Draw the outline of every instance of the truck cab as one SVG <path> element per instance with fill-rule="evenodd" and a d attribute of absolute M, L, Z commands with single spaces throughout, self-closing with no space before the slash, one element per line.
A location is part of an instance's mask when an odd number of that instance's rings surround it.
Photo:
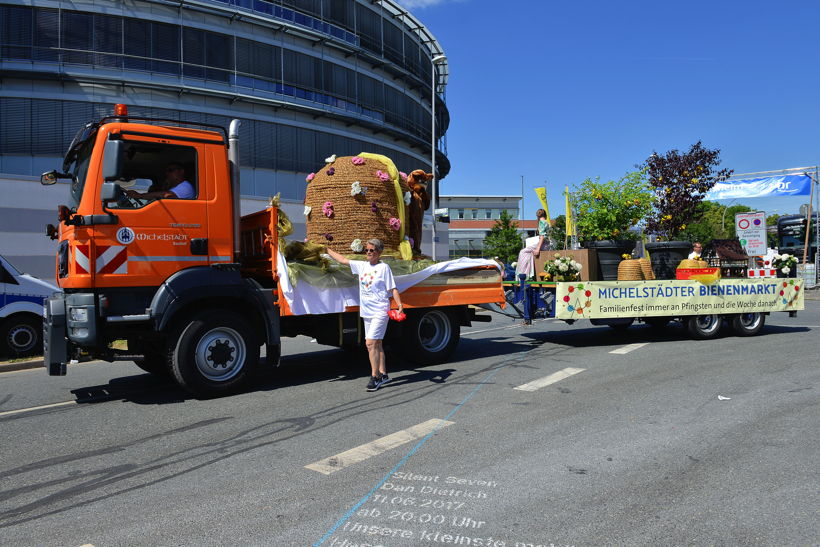
<path fill-rule="evenodd" d="M 175 121 L 129 117 L 125 105 L 116 105 L 114 115 L 86 125 L 77 133 L 64 159 L 62 170 L 42 174 L 41 183 L 47 185 L 69 178 L 69 203 L 58 208 L 59 226 L 47 228 L 52 238 L 59 239 L 56 279 L 65 293 L 46 302 L 45 362 L 51 375 L 65 374 L 66 363 L 85 355 L 108 360 L 131 359 L 144 369 L 157 373 L 171 373 L 171 342 L 201 309 L 211 307 L 253 316 L 253 308 L 263 315 L 256 324 L 270 323 L 264 315 L 274 314 L 271 297 L 259 285 L 240 276 L 238 238 L 239 206 L 236 137 L 230 152 L 228 131 L 218 126 L 182 127 Z M 215 356 L 210 345 L 202 351 L 200 367 L 208 373 L 203 381 L 222 386 L 225 377 L 241 379 L 245 364 L 236 360 L 237 348 L 214 366 L 207 361 Z M 251 334 L 256 346 L 274 336 L 274 326 Z M 110 344 L 117 339 L 128 340 L 128 351 L 114 350 Z M 173 191 L 182 179 L 188 187 L 188 192 Z M 231 126 L 238 136 L 238 121 Z"/>

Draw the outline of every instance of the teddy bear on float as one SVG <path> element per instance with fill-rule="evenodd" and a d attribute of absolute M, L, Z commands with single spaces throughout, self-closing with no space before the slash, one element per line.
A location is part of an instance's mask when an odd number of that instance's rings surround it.
<path fill-rule="evenodd" d="M 408 209 L 408 234 L 412 241 L 413 255 L 421 255 L 421 246 L 422 230 L 424 211 L 430 207 L 431 200 L 427 190 L 428 183 L 434 179 L 433 173 L 428 174 L 423 169 L 418 169 L 411 172 L 407 178 L 407 183 L 410 188 L 411 196 L 411 200 Z"/>

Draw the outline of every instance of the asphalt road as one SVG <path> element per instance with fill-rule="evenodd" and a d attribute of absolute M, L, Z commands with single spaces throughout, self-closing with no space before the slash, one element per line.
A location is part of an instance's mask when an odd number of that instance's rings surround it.
<path fill-rule="evenodd" d="M 746 339 L 727 334 L 712 341 L 692 342 L 678 325 L 659 332 L 640 325 L 624 331 L 544 320 L 526 328 L 503 318 L 466 330 L 453 363 L 410 369 L 396 354 L 388 357 L 394 383 L 375 393 L 366 393 L 367 357 L 317 345 L 304 338 L 287 341 L 283 365 L 246 393 L 214 400 L 198 400 L 128 363 L 90 363 L 73 366 L 65 378 L 50 378 L 40 369 L 0 374 L 0 545 L 345 545 L 818 545 L 818 363 L 820 302 L 809 300 L 798 318 L 772 314 L 762 335 Z"/>

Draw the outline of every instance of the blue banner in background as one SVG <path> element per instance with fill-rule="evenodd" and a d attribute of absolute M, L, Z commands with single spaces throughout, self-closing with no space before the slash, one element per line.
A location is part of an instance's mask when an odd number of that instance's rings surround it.
<path fill-rule="evenodd" d="M 808 175 L 784 175 L 759 178 L 734 180 L 718 183 L 705 195 L 709 199 L 715 200 L 735 198 L 774 197 L 797 196 L 810 195 L 812 180 Z"/>

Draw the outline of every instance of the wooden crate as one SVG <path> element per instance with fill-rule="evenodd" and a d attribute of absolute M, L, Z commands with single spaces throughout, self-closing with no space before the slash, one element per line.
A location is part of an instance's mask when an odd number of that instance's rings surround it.
<path fill-rule="evenodd" d="M 579 249 L 581 250 L 542 251 L 539 257 L 535 261 L 535 270 L 538 280 L 544 271 L 544 265 L 547 260 L 554 260 L 554 253 L 558 253 L 562 256 L 569 256 L 582 265 L 581 276 L 581 281 L 593 281 L 599 279 L 596 251 L 595 249 Z"/>

